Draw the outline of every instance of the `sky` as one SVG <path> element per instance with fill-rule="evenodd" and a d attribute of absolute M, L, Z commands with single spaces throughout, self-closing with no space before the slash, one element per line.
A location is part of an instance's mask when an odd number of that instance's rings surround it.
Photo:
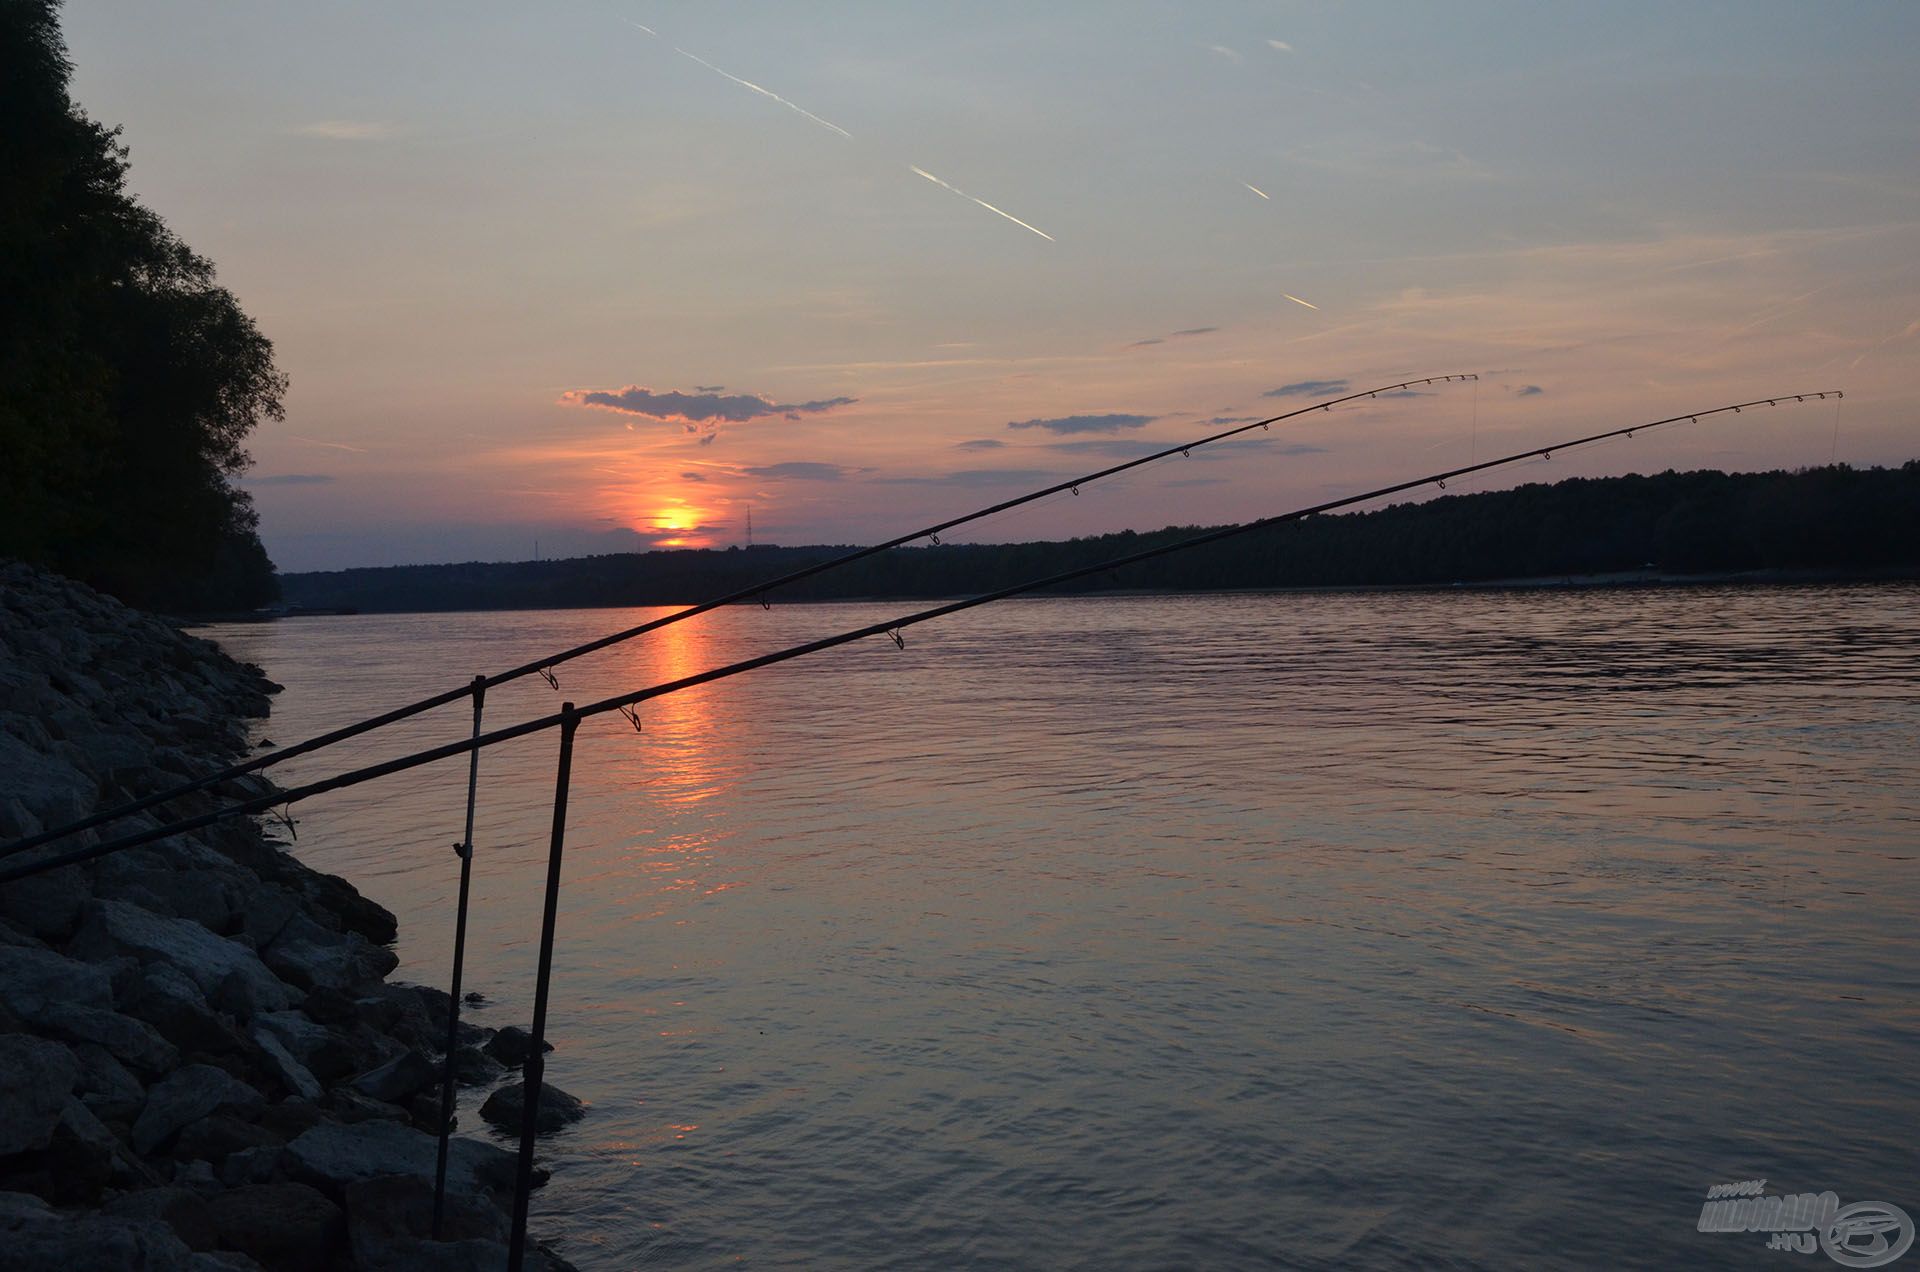
<path fill-rule="evenodd" d="M 1241 520 L 1566 437 L 1755 398 L 1843 388 L 1846 400 L 1722 416 L 1455 483 L 1448 491 L 1670 468 L 1763 469 L 1920 458 L 1920 9 L 1915 3 L 965 3 L 327 3 L 69 0 L 64 19 L 80 105 L 125 132 L 135 193 L 206 257 L 267 334 L 291 380 L 286 416 L 255 433 L 248 477 L 269 552 L 284 571 L 747 543 L 823 543 L 868 542 L 1243 420 L 1410 378 L 1477 372 L 1481 380 L 1326 411 L 985 521 L 952 538 L 1009 541 Z"/>

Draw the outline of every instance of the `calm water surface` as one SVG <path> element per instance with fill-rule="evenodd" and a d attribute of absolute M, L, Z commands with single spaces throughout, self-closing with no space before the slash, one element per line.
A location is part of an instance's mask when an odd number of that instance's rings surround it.
<path fill-rule="evenodd" d="M 1763 1235 L 1694 1232 L 1705 1188 L 1741 1179 L 1920 1208 L 1920 588 L 1892 586 L 1044 600 L 1003 604 L 909 632 L 643 705 L 641 733 L 615 715 L 582 726 L 575 768 L 548 1078 L 592 1104 L 588 1120 L 545 1142 L 555 1179 L 535 1200 L 536 1225 L 583 1267 L 1813 1267 L 1828 1259 L 1766 1251 Z M 648 610 L 300 619 L 210 632 L 288 686 L 264 732 L 282 743 L 642 619 Z M 465 767 L 456 761 L 302 805 L 298 851 L 400 914 L 402 977 L 445 984 Z M 487 994 L 482 1023 L 527 1023 L 556 741 L 552 734 L 484 754 L 469 985 Z M 913 608 L 779 605 L 726 611 L 558 670 L 565 697 L 584 702 Z M 465 734 L 462 708 L 286 767 L 283 783 Z M 491 693 L 487 720 L 502 724 L 552 710 L 560 697 L 535 678 Z"/>

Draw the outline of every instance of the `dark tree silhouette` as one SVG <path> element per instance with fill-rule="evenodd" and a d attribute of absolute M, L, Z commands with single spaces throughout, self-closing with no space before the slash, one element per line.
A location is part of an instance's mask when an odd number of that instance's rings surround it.
<path fill-rule="evenodd" d="M 89 119 L 68 96 L 71 69 L 58 26 L 58 0 L 0 0 L 0 553 L 45 564 L 139 605 L 188 610 L 253 606 L 278 594 L 249 498 L 230 483 L 249 463 L 243 439 L 262 418 L 280 418 L 286 381 L 274 365 L 271 345 L 214 276 L 214 269 L 126 192 L 128 154 L 114 130 Z"/>
<path fill-rule="evenodd" d="M 1805 471 L 1734 474 L 1708 471 L 1567 481 L 1394 505 L 1376 511 L 1317 517 L 1073 582 L 1063 592 L 1129 589 L 1177 591 L 1368 585 L 1420 586 L 1647 571 L 1678 575 L 1733 571 L 1812 571 L 1855 578 L 1920 573 L 1920 460 L 1895 469 L 1828 467 Z M 842 547 L 760 547 L 751 549 L 658 551 L 541 562 L 415 566 L 286 575 L 287 599 L 310 607 L 398 611 L 697 603 L 840 554 Z M 1199 526 L 1052 542 L 907 548 L 876 556 L 781 590 L 783 599 L 924 598 L 979 593 L 1146 549 L 1198 532 Z"/>

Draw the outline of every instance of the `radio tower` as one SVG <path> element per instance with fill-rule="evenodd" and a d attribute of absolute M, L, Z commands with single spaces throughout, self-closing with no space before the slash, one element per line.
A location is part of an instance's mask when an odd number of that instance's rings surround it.
<path fill-rule="evenodd" d="M 746 538 L 748 547 L 753 546 L 753 534 L 751 505 L 749 504 L 746 511 Z"/>

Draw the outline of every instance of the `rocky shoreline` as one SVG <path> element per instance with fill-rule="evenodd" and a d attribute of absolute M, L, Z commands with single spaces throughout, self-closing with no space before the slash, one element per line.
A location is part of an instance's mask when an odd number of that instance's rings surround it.
<path fill-rule="evenodd" d="M 240 820 L 0 886 L 0 1266 L 19 1272 L 92 1269 L 472 1269 L 504 1267 L 515 1156 L 494 1143 L 454 1138 L 444 1241 L 429 1240 L 449 999 L 435 989 L 391 982 L 395 917 L 342 880 L 308 868 L 252 820 Z M 266 716 L 275 684 L 205 641 L 59 577 L 15 563 L 0 564 L 0 843 L 229 765 L 248 748 L 247 719 Z M 490 1085 L 525 1057 L 526 1035 L 461 1023 L 457 1065 L 463 1085 Z M 274 789 L 250 776 L 166 806 L 173 818 Z M 550 1250 L 533 1248 L 528 1267 L 567 1268 Z M 113 825 L 114 835 L 159 823 L 151 812 Z M 496 1090 L 488 1107 L 519 1108 L 519 1089 Z M 94 840 L 91 834 L 29 852 L 51 855 Z"/>

